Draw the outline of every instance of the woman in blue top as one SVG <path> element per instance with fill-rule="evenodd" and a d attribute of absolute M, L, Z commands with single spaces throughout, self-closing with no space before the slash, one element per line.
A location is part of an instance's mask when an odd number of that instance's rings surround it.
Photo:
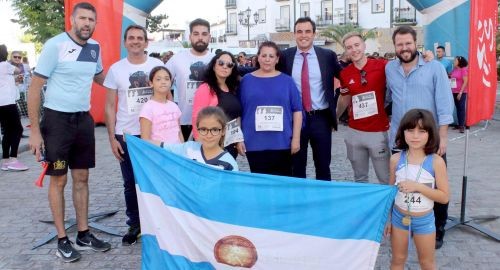
<path fill-rule="evenodd" d="M 244 142 L 238 144 L 238 150 L 241 155 L 246 155 L 249 163 L 251 172 L 278 175 L 291 176 L 292 168 L 292 155 L 300 150 L 300 133 L 302 122 L 302 106 L 299 92 L 292 78 L 276 70 L 280 52 L 275 42 L 263 42 L 259 47 L 258 54 L 258 69 L 244 76 L 240 84 L 240 97 L 242 108 L 242 130 L 245 138 Z"/>

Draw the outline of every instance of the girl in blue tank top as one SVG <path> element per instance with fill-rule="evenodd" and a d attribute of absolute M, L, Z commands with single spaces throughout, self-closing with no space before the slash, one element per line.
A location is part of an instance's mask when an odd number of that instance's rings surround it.
<path fill-rule="evenodd" d="M 393 155 L 390 161 L 390 177 L 389 184 L 399 186 L 392 212 L 391 223 L 386 226 L 385 235 L 391 235 L 392 254 L 391 269 L 403 269 L 407 258 L 409 242 L 413 233 L 414 240 L 418 255 L 420 267 L 424 269 L 435 269 L 435 231 L 433 207 L 435 201 L 441 203 L 447 203 L 449 199 L 448 188 L 448 179 L 445 162 L 436 152 L 439 144 L 439 137 L 436 123 L 429 111 L 422 109 L 412 109 L 405 114 L 400 123 L 396 137 L 396 147 L 402 151 Z"/>

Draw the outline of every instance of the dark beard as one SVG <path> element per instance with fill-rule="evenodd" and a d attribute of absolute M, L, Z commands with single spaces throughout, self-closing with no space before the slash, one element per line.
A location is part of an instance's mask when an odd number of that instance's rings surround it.
<path fill-rule="evenodd" d="M 81 33 L 82 32 L 78 29 L 75 30 L 75 35 L 80 39 L 84 41 L 86 41 L 91 38 L 91 37 L 93 33 L 93 31 L 91 31 L 90 30 L 89 35 L 88 37 L 84 37 Z"/>
<path fill-rule="evenodd" d="M 405 63 L 409 63 L 411 62 L 417 57 L 418 53 L 419 52 L 415 51 L 411 54 L 411 56 L 409 60 L 405 60 L 400 56 L 402 55 L 398 54 L 396 55 L 401 62 Z M 403 51 L 402 53 L 404 53 Z"/>
<path fill-rule="evenodd" d="M 206 51 L 207 47 L 208 49 L 208 45 L 207 43 L 197 42 L 199 43 L 192 44 L 192 48 L 197 52 L 201 53 L 205 51 Z"/>

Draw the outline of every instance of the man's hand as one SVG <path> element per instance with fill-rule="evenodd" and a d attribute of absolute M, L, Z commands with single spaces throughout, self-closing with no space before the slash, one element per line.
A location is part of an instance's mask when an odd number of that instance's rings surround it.
<path fill-rule="evenodd" d="M 439 148 L 437 152 L 438 155 L 443 156 L 446 152 L 448 136 L 447 137 L 448 129 L 448 125 L 442 125 L 440 126 L 439 127 Z"/>
<path fill-rule="evenodd" d="M 442 139 L 441 137 L 439 147 L 437 154 L 441 156 L 442 156 L 446 153 L 447 147 L 447 139 Z"/>
<path fill-rule="evenodd" d="M 35 158 L 37 162 L 40 161 L 40 157 L 43 149 L 44 149 L 44 143 L 41 134 L 38 132 L 31 132 L 29 139 L 29 143 L 31 152 L 35 155 Z"/>
<path fill-rule="evenodd" d="M 110 138 L 110 145 L 113 153 L 117 160 L 120 162 L 124 161 L 123 156 L 124 152 L 121 146 L 121 145 L 117 139 L 113 137 L 114 138 Z"/>

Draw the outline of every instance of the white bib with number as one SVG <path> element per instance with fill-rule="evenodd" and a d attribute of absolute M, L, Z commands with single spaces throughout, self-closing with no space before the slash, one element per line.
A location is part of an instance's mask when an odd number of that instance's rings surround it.
<path fill-rule="evenodd" d="M 378 110 L 375 91 L 371 91 L 352 96 L 353 117 L 355 120 L 365 118 L 374 115 L 378 114 Z"/>
<path fill-rule="evenodd" d="M 255 127 L 256 131 L 283 131 L 283 106 L 257 106 L 255 113 Z"/>
<path fill-rule="evenodd" d="M 244 139 L 242 131 L 239 124 L 238 119 L 234 119 L 226 124 L 226 130 L 224 142 L 224 147 L 237 142 L 241 142 L 245 140 Z"/>
<path fill-rule="evenodd" d="M 408 193 L 398 192 L 395 199 L 395 205 L 402 209 L 407 210 L 409 204 L 410 212 L 423 212 L 433 208 L 435 202 L 420 193 L 416 192 L 412 193 Z M 430 181 L 429 182 L 425 181 L 420 181 L 420 183 L 424 184 L 430 187 L 430 188 L 434 188 L 434 182 Z"/>
<path fill-rule="evenodd" d="M 187 81 L 186 85 L 185 100 L 187 104 L 192 105 L 194 105 L 193 104 L 195 93 L 197 89 L 202 82 L 198 81 Z"/>
<path fill-rule="evenodd" d="M 450 78 L 450 84 L 451 88 L 457 88 L 457 85 L 456 78 Z"/>
<path fill-rule="evenodd" d="M 151 97 L 153 93 L 153 91 L 151 87 L 141 87 L 137 88 L 132 88 L 127 90 L 126 96 L 128 111 L 128 113 L 133 114 L 138 114 L 140 111 L 142 107 Z"/>

